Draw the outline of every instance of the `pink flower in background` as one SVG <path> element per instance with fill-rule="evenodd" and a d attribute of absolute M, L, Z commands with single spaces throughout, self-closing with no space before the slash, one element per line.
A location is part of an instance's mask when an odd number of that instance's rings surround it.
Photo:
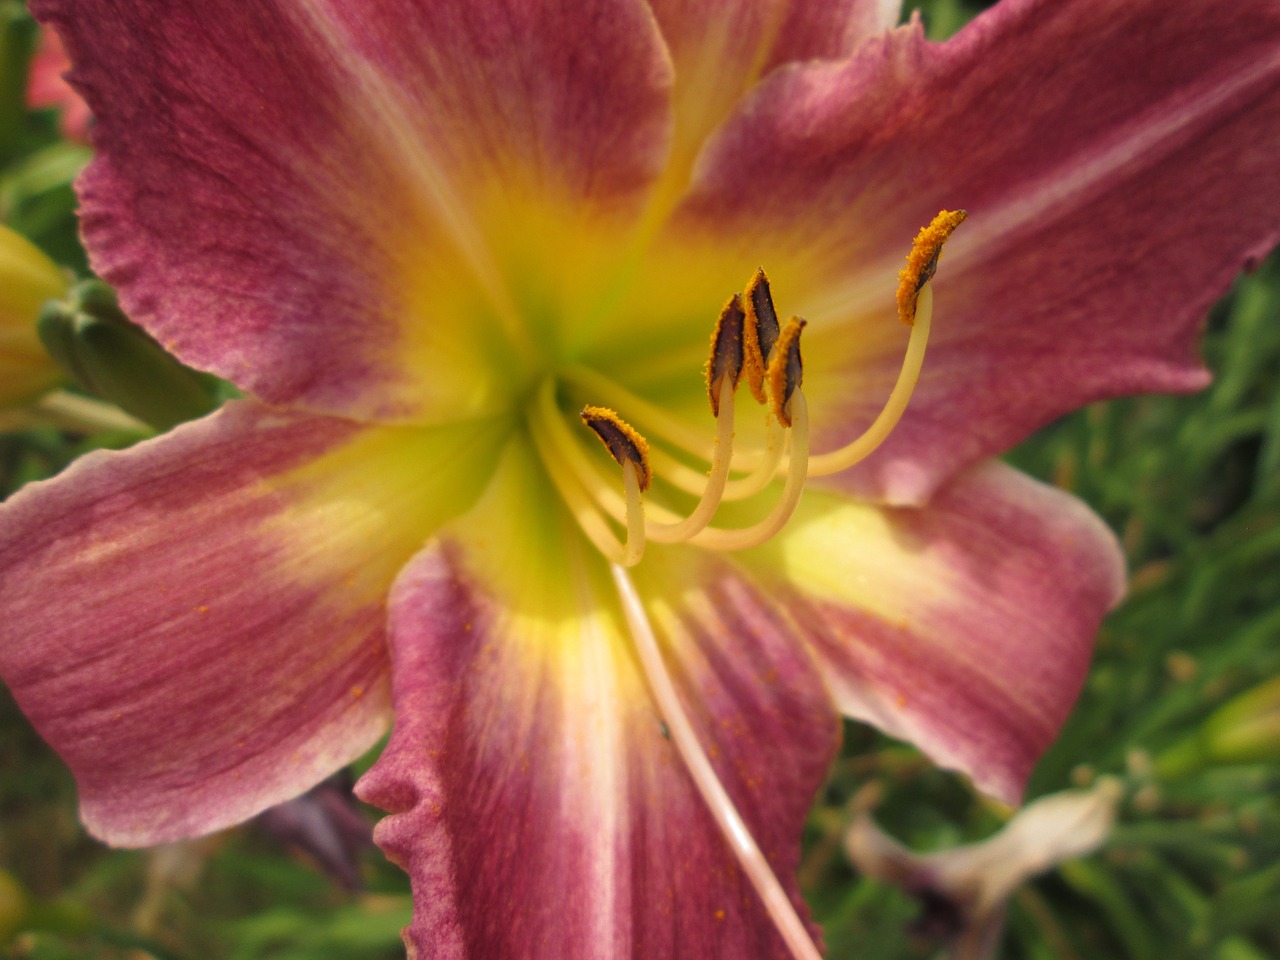
<path fill-rule="evenodd" d="M 784 939 L 804 816 L 838 745 L 840 714 L 873 722 L 1012 803 L 1079 692 L 1097 623 L 1123 590 L 1115 539 L 1083 504 L 990 459 L 1051 419 L 1101 397 L 1203 386 L 1195 333 L 1212 299 L 1277 240 L 1280 14 L 1273 2 L 1004 2 L 945 44 L 930 44 L 884 0 L 490 0 L 265 2 L 42 0 L 32 8 L 65 35 L 96 122 L 97 157 L 80 182 L 84 236 L 97 272 L 117 286 L 128 313 L 184 361 L 232 380 L 250 397 L 123 453 L 94 453 L 0 507 L 0 676 L 77 776 L 86 826 L 111 844 L 144 845 L 219 829 L 302 792 L 394 730 L 382 757 L 356 789 L 390 813 L 376 839 L 413 879 L 416 917 L 405 938 L 422 956 L 459 958 L 776 957 L 813 949 Z M 714 318 L 763 263 L 781 309 L 805 316 L 803 386 L 794 396 L 798 324 L 784 325 L 768 380 L 788 428 L 720 401 L 720 438 L 755 469 L 789 436 L 783 470 L 752 497 L 747 470 L 728 481 L 712 529 L 681 527 L 716 460 L 702 367 Z M 830 457 L 875 421 L 924 335 L 896 322 L 898 269 L 919 226 L 957 207 L 970 211 L 919 301 L 938 304 L 927 360 L 905 417 L 871 459 L 825 477 Z M 593 403 L 607 403 L 648 438 L 654 479 L 640 520 L 637 468 L 613 465 L 577 419 Z M 744 534 L 800 487 L 813 480 L 776 536 Z M 738 866 L 747 834 L 776 889 Z M 639 564 L 618 539 L 624 522 L 650 541 Z M 765 303 L 746 292 L 748 341 Z"/>
<path fill-rule="evenodd" d="M 43 27 L 40 33 L 39 45 L 31 62 L 27 94 L 29 106 L 34 109 L 49 108 L 60 110 L 60 127 L 68 139 L 87 143 L 92 117 L 88 106 L 82 97 L 63 78 L 63 74 L 72 66 L 58 34 L 53 28 Z"/>

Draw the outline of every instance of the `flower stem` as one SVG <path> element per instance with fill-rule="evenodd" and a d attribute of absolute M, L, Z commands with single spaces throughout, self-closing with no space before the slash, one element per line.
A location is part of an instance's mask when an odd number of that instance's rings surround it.
<path fill-rule="evenodd" d="M 52 426 L 65 431 L 89 434 L 104 432 L 129 432 L 141 434 L 153 434 L 153 428 L 114 406 L 95 399 L 60 390 L 45 395 L 25 409 L 0 413 L 0 430 L 15 430 L 38 426 Z"/>

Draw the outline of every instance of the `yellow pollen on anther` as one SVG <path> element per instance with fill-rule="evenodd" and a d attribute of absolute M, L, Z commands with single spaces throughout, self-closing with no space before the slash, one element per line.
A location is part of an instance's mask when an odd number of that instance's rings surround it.
<path fill-rule="evenodd" d="M 765 388 L 767 368 L 773 353 L 779 333 L 779 325 L 771 294 L 771 287 L 763 268 L 758 268 L 748 284 L 742 298 L 745 314 L 743 342 L 745 370 L 748 385 L 755 399 L 761 404 L 767 403 Z"/>
<path fill-rule="evenodd" d="M 715 417 L 720 417 L 720 401 L 721 385 L 727 378 L 735 389 L 742 378 L 744 366 L 744 329 L 745 313 L 740 296 L 735 294 L 724 304 L 713 331 L 711 341 L 711 353 L 705 369 L 710 404 Z"/>
<path fill-rule="evenodd" d="M 907 257 L 907 265 L 900 271 L 897 298 L 898 315 L 902 322 L 910 326 L 914 324 L 918 297 L 921 290 L 934 276 L 942 247 L 954 231 L 967 217 L 967 212 L 963 210 L 952 211 L 944 210 L 937 214 L 929 224 L 920 230 Z"/>
<path fill-rule="evenodd" d="M 648 456 L 649 446 L 644 437 L 614 411 L 608 408 L 588 405 L 583 408 L 580 415 L 582 420 L 599 438 L 615 461 L 622 467 L 629 462 L 635 465 L 640 491 L 648 490 L 653 478 Z"/>
<path fill-rule="evenodd" d="M 782 330 L 776 344 L 773 356 L 767 368 L 772 410 L 778 421 L 787 427 L 793 426 L 789 403 L 794 392 L 801 384 L 803 377 L 803 366 L 800 351 L 800 334 L 808 322 L 793 315 Z"/>

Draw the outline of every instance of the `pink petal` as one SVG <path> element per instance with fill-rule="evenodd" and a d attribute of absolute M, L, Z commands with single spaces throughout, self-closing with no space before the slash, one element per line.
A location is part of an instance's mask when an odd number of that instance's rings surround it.
<path fill-rule="evenodd" d="M 696 0 L 651 0 L 652 7 L 674 62 L 678 165 L 684 160 L 685 169 L 706 136 L 729 115 L 735 104 L 760 78 L 777 67 L 792 61 L 841 58 L 848 55 L 861 41 L 896 25 L 900 3 L 896 0 Z"/>
<path fill-rule="evenodd" d="M 743 557 L 821 659 L 833 694 L 844 712 L 920 747 L 939 764 L 968 774 L 977 787 L 1009 803 L 1017 803 L 1032 765 L 1055 737 L 1082 685 L 1099 621 L 1124 592 L 1123 558 L 1113 535 L 1080 501 L 993 461 L 973 469 L 940 490 L 927 508 L 874 508 L 833 493 L 810 491 L 790 526 L 755 558 Z"/>
<path fill-rule="evenodd" d="M 71 77 L 95 110 L 97 157 L 82 180 L 83 226 L 96 270 L 119 287 L 128 312 L 185 361 L 218 373 L 272 403 L 361 417 L 449 420 L 488 412 L 497 404 L 490 318 L 523 322 L 497 269 L 487 235 L 511 230 L 508 193 L 545 195 L 567 208 L 635 206 L 663 160 L 669 117 L 669 68 L 652 18 L 639 0 L 544 1 L 514 5 L 490 2 L 318 4 L 116 0 L 48 0 L 32 4 L 38 15 L 61 31 L 77 66 Z"/>
<path fill-rule="evenodd" d="M 391 602 L 391 639 L 396 726 L 383 756 L 357 788 L 363 798 L 390 811 L 375 839 L 413 881 L 416 917 L 404 935 L 414 955 L 437 958 L 572 960 L 576 958 L 789 958 L 693 786 L 648 696 L 603 565 L 574 532 L 566 540 L 559 510 L 532 470 L 512 470 L 457 533 L 417 558 L 397 583 Z M 838 727 L 812 661 L 780 623 L 734 580 L 710 581 L 693 551 L 685 549 L 649 572 L 644 587 L 687 710 L 719 774 L 794 899 L 800 828 L 836 747 Z"/>
<path fill-rule="evenodd" d="M 390 719 L 383 638 L 386 591 L 399 568 L 431 532 L 431 502 L 465 505 L 457 488 L 475 464 L 480 442 L 457 434 L 364 428 L 327 418 L 277 413 L 243 401 L 126 452 L 89 454 L 53 480 L 22 490 L 0 509 L 0 674 L 33 724 L 70 766 L 80 786 L 82 819 L 92 832 L 115 845 L 145 845 L 218 829 L 300 793 L 374 744 Z M 424 467 L 398 470 L 396 454 L 443 460 L 464 474 L 459 480 Z"/>
<path fill-rule="evenodd" d="M 1238 271 L 1279 239 L 1280 9 L 1270 0 L 1106 3 L 1009 1 L 986 13 L 947 44 L 929 44 L 915 25 L 863 45 L 847 63 L 797 67 L 770 76 L 705 151 L 677 228 L 734 235 L 763 262 L 800 258 L 805 289 L 792 294 L 790 309 L 809 318 L 808 355 L 825 357 L 823 369 L 806 370 L 820 449 L 861 429 L 882 403 L 901 355 L 903 337 L 891 317 L 894 276 L 916 230 L 940 209 L 966 208 L 971 216 L 944 253 L 937 277 L 936 333 L 917 396 L 897 433 L 855 479 L 857 488 L 900 502 L 921 502 L 950 474 L 1015 442 L 1040 425 L 1091 400 L 1145 390 L 1189 390 L 1207 382 L 1193 349 L 1206 310 Z"/>
<path fill-rule="evenodd" d="M 816 59 L 835 59 L 847 56 L 864 40 L 877 36 L 897 24 L 902 8 L 901 0 L 838 0 L 834 2 L 818 0 L 792 0 L 780 21 L 766 70 L 792 62 Z"/>

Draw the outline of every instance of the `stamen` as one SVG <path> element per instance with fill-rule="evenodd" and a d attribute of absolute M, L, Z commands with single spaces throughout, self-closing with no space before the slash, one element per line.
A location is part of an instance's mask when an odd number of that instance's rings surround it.
<path fill-rule="evenodd" d="M 742 455 L 735 451 L 735 456 L 745 460 L 757 460 L 756 465 L 751 474 L 727 483 L 723 497 L 724 501 L 736 501 L 753 497 L 762 491 L 777 475 L 787 444 L 788 431 L 775 417 L 768 417 L 766 429 L 766 448 L 762 455 L 757 456 L 754 451 L 748 451 Z"/>
<path fill-rule="evenodd" d="M 690 539 L 692 543 L 708 549 L 720 551 L 740 550 L 760 545 L 776 535 L 790 519 L 799 503 L 807 475 L 809 443 L 809 424 L 807 406 L 803 391 L 797 388 L 791 398 L 787 410 L 791 423 L 791 453 L 782 498 L 767 517 L 751 527 L 737 530 L 727 530 L 709 527 Z"/>
<path fill-rule="evenodd" d="M 929 225 L 919 232 L 900 276 L 900 284 L 897 296 L 900 318 L 912 328 L 897 381 L 879 415 L 863 433 L 842 448 L 814 456 L 809 465 L 810 476 L 823 476 L 845 471 L 860 462 L 876 450 L 896 427 L 906 409 L 920 376 L 930 331 L 933 308 L 932 278 L 936 270 L 942 246 L 968 214 L 962 211 L 941 211 Z"/>
<path fill-rule="evenodd" d="M 787 946 L 797 960 L 821 960 L 820 955 L 789 897 L 732 801 L 703 750 L 666 669 L 653 629 L 638 593 L 625 569 L 612 563 L 611 570 L 623 610 L 651 691 L 671 737 L 696 787 Z"/>
<path fill-rule="evenodd" d="M 555 403 L 555 381 L 549 378 L 544 383 L 528 416 L 531 436 L 550 477 L 577 522 L 593 545 L 611 562 L 632 566 L 642 558 L 645 540 L 643 530 L 644 517 L 640 474 L 631 459 L 624 463 L 624 495 L 620 497 L 615 486 L 600 478 L 587 454 L 576 444 Z M 627 540 L 620 543 L 609 523 L 609 515 L 620 521 L 627 529 Z"/>
<path fill-rule="evenodd" d="M 679 543 L 689 539 L 707 527 L 722 501 L 733 451 L 735 382 L 727 376 L 719 380 L 719 395 L 716 405 L 721 414 L 717 420 L 717 433 L 713 448 L 711 470 L 698 503 L 693 511 L 686 519 L 672 524 L 653 522 L 646 527 L 648 536 L 656 542 Z"/>
<path fill-rule="evenodd" d="M 618 409 L 625 409 L 633 421 L 644 425 L 647 434 L 699 458 L 705 458 L 708 437 L 707 433 L 688 426 L 684 421 L 672 416 L 663 408 L 628 390 L 610 379 L 589 368 L 580 366 L 568 366 L 561 371 L 561 377 L 579 386 L 589 395 L 600 398 Z M 660 467 L 660 472 L 667 479 L 667 469 Z M 660 451 L 653 451 L 653 455 L 660 455 Z"/>
<path fill-rule="evenodd" d="M 646 542 L 644 509 L 641 493 L 652 484 L 652 472 L 648 462 L 648 442 L 613 411 L 603 407 L 587 406 L 580 412 L 581 419 L 599 438 L 614 459 L 623 469 L 625 496 L 625 522 L 628 536 L 623 547 L 622 567 L 634 566 L 642 558 Z"/>
<path fill-rule="evenodd" d="M 707 527 L 722 501 L 733 455 L 734 421 L 734 396 L 743 371 L 743 327 L 745 316 L 739 296 L 735 294 L 727 301 L 718 318 L 711 340 L 711 352 L 706 368 L 709 395 L 713 413 L 717 420 L 717 432 L 713 446 L 710 472 L 696 507 L 685 520 L 673 524 L 653 523 L 647 527 L 648 536 L 657 541 L 669 543 L 684 542 Z"/>
<path fill-rule="evenodd" d="M 793 316 L 788 321 L 777 342 L 774 357 L 768 368 L 768 376 L 772 409 L 777 420 L 788 428 L 792 425 L 789 410 L 789 402 L 795 390 L 800 386 L 803 372 L 799 344 L 800 334 L 807 324 L 805 320 Z"/>
<path fill-rule="evenodd" d="M 967 210 L 951 211 L 943 210 L 934 217 L 930 224 L 920 230 L 915 239 L 905 267 L 899 273 L 900 284 L 897 293 L 898 317 L 909 326 L 914 323 L 918 308 L 917 301 L 919 294 L 935 274 L 942 247 L 954 231 L 967 217 Z"/>
<path fill-rule="evenodd" d="M 626 545 L 618 540 L 606 518 L 580 484 L 583 478 L 570 469 L 560 458 L 556 448 L 539 416 L 531 412 L 528 420 L 531 436 L 552 481 L 575 520 L 596 549 L 612 563 L 621 563 L 628 558 Z"/>
<path fill-rule="evenodd" d="M 767 403 L 765 388 L 765 375 L 780 331 L 769 282 L 763 268 L 758 268 L 749 283 L 743 296 L 746 313 L 744 328 L 744 344 L 745 366 L 749 389 L 757 401 L 762 405 Z"/>
<path fill-rule="evenodd" d="M 555 379 L 547 378 L 539 392 L 529 419 L 539 425 L 547 442 L 547 450 L 562 460 L 568 475 L 576 476 L 590 498 L 612 517 L 625 525 L 626 509 L 625 497 L 617 491 L 616 485 L 605 476 L 599 466 L 577 441 L 577 437 L 565 421 L 556 403 Z M 670 523 L 679 519 L 677 514 L 655 505 L 651 511 Z"/>
<path fill-rule="evenodd" d="M 580 414 L 582 420 L 599 438 L 615 461 L 622 467 L 629 462 L 636 466 L 641 491 L 648 489 L 652 481 L 652 474 L 648 461 L 649 446 L 646 440 L 614 411 L 607 408 L 588 405 L 583 408 Z"/>
<path fill-rule="evenodd" d="M 915 320 L 898 378 L 884 407 L 870 426 L 860 435 L 842 448 L 814 456 L 810 461 L 809 472 L 811 476 L 824 476 L 844 471 L 859 463 L 876 450 L 893 431 L 904 413 L 917 384 L 924 359 L 930 330 L 933 302 L 932 284 L 926 284 L 917 297 Z"/>
<path fill-rule="evenodd" d="M 742 375 L 744 361 L 743 328 L 745 315 L 739 295 L 735 294 L 727 301 L 720 314 L 712 334 L 711 353 L 706 369 L 709 399 L 714 417 L 720 418 L 722 385 L 727 382 L 736 389 Z"/>

